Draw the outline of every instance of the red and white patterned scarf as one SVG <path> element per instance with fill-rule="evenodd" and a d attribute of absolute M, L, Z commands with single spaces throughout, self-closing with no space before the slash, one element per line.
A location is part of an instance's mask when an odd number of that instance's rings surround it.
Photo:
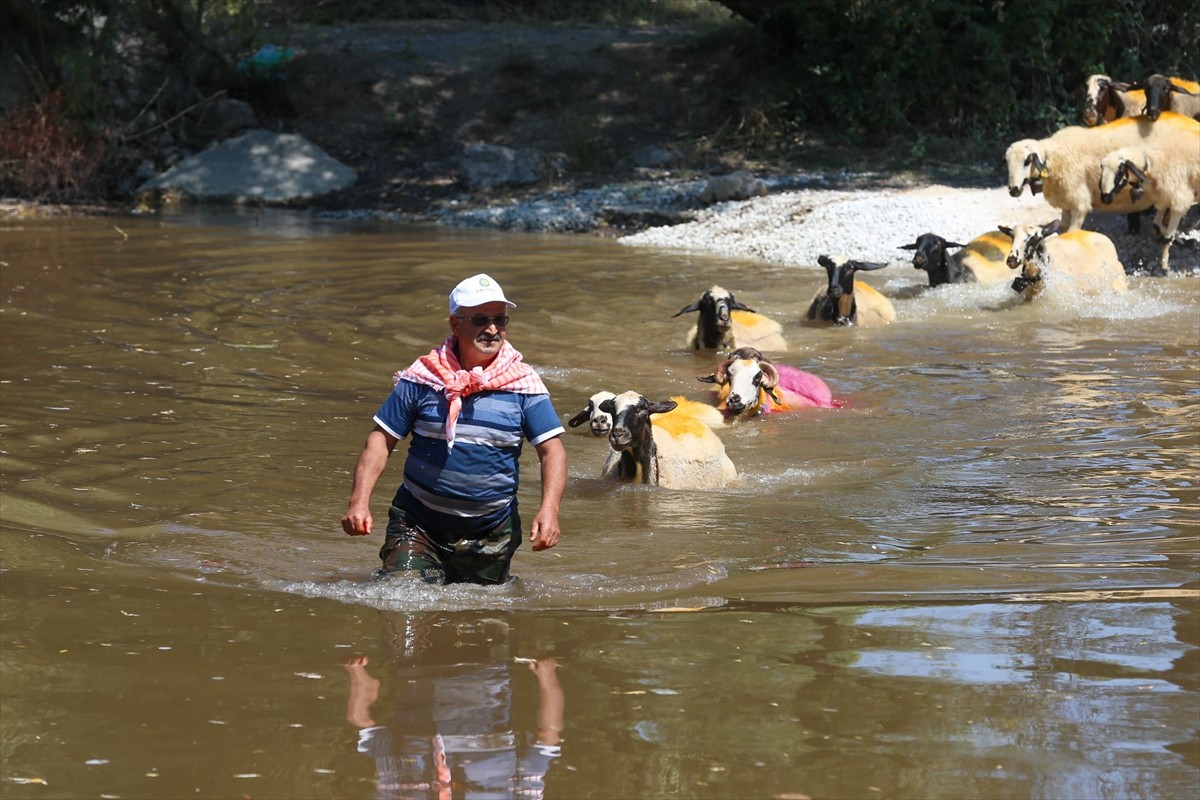
<path fill-rule="evenodd" d="M 449 402 L 445 431 L 448 449 L 453 447 L 456 421 L 461 411 L 463 398 L 481 391 L 501 390 L 524 394 L 549 394 L 539 375 L 528 365 L 524 363 L 522 355 L 505 340 L 499 352 L 487 368 L 476 367 L 468 371 L 462 368 L 456 354 L 456 336 L 450 336 L 438 347 L 418 359 L 406 369 L 398 372 L 393 377 L 393 383 L 405 380 L 429 386 L 444 391 Z"/>

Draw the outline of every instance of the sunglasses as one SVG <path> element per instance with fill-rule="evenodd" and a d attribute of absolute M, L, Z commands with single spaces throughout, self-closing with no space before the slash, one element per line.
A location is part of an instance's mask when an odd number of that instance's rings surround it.
<path fill-rule="evenodd" d="M 483 314 L 478 314 L 468 317 L 455 315 L 460 320 L 466 321 L 476 328 L 486 328 L 492 323 L 499 329 L 506 328 L 510 318 L 507 314 L 502 314 L 491 317 Z"/>

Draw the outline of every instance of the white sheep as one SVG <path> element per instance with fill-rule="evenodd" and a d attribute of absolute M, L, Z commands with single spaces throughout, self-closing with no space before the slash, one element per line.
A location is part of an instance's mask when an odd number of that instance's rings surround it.
<path fill-rule="evenodd" d="M 1011 238 L 997 230 L 985 233 L 964 244 L 949 241 L 932 233 L 921 234 L 913 244 L 903 245 L 900 249 L 915 251 L 912 260 L 913 268 L 926 270 L 930 287 L 935 287 L 946 283 L 975 282 L 990 284 L 1011 279 L 1006 261 L 1011 246 Z M 951 248 L 961 248 L 952 255 L 947 252 Z"/>
<path fill-rule="evenodd" d="M 714 285 L 702 294 L 698 300 L 682 308 L 674 317 L 693 312 L 700 312 L 697 321 L 688 334 L 686 346 L 690 349 L 734 349 L 741 346 L 752 346 L 769 351 L 787 351 L 787 345 L 782 335 L 782 326 L 777 322 L 757 312 L 734 298 L 733 294 L 719 285 Z"/>
<path fill-rule="evenodd" d="M 694 417 L 676 411 L 677 403 L 673 400 L 651 402 L 636 391 L 627 391 L 603 402 L 600 408 L 613 415 L 614 425 L 608 439 L 612 448 L 602 469 L 602 477 L 665 487 L 702 490 L 720 488 L 736 477 L 737 472 L 721 441 L 709 426 Z"/>
<path fill-rule="evenodd" d="M 805 408 L 838 408 L 843 404 L 834 399 L 828 385 L 816 375 L 788 365 L 776 364 L 755 348 L 739 348 L 717 367 L 711 375 L 697 377 L 698 381 L 716 385 L 717 407 L 729 422 L 757 417 L 761 414 L 785 412 Z"/>
<path fill-rule="evenodd" d="M 854 279 L 856 272 L 874 270 L 888 266 L 883 263 L 870 263 L 841 259 L 837 262 L 825 255 L 819 255 L 818 262 L 827 271 L 827 284 L 816 292 L 805 315 L 804 321 L 815 324 L 831 324 L 839 326 L 867 326 L 889 323 L 895 319 L 895 311 L 891 301 L 867 283 Z"/>
<path fill-rule="evenodd" d="M 1036 194 L 1039 183 L 1047 203 L 1061 211 L 1062 229 L 1067 232 L 1080 229 L 1090 211 L 1101 206 L 1099 191 L 1099 162 L 1107 152 L 1125 146 L 1143 144 L 1172 147 L 1171 142 L 1188 137 L 1200 128 L 1200 122 L 1172 112 L 1164 112 L 1156 123 L 1145 117 L 1119 119 L 1098 129 L 1072 126 L 1061 129 L 1048 138 L 1039 140 L 1022 140 L 1012 143 L 1006 152 L 1009 190 L 1013 197 L 1019 196 L 1024 185 L 1029 184 Z M 1122 193 L 1105 209 L 1128 214 L 1136 213 L 1151 207 L 1151 201 L 1145 197 L 1135 200 L 1128 193 Z"/>
<path fill-rule="evenodd" d="M 1078 294 L 1093 296 L 1109 292 L 1122 293 L 1127 290 L 1125 271 L 1111 240 L 1102 234 L 1090 231 L 1076 231 L 1059 234 L 1061 223 L 1056 220 L 1046 225 L 1022 224 L 1012 228 L 1000 227 L 1002 231 L 1014 239 L 1007 264 L 1012 269 L 1020 269 L 1022 274 L 1013 281 L 1012 287 L 1026 302 L 1039 297 L 1049 285 Z"/>
<path fill-rule="evenodd" d="M 606 391 L 598 391 L 590 397 L 586 406 L 568 421 L 569 427 L 577 427 L 585 421 L 589 422 L 589 428 L 592 435 L 597 437 L 606 436 L 610 433 L 612 426 L 612 415 L 600 410 L 599 406 L 605 400 L 615 397 L 614 393 Z"/>
<path fill-rule="evenodd" d="M 1100 164 L 1100 190 L 1102 202 L 1108 203 L 1128 184 L 1132 194 L 1144 193 L 1158 210 L 1155 220 L 1155 227 L 1164 240 L 1159 268 L 1162 274 L 1167 274 L 1169 267 L 1169 250 L 1176 236 L 1180 222 L 1191 207 L 1200 201 L 1200 130 L 1186 151 L 1167 151 L 1157 147 L 1135 146 L 1120 148 L 1105 155 Z"/>

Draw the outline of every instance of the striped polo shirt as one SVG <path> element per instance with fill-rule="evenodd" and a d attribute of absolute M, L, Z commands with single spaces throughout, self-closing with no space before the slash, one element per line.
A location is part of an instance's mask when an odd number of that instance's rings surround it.
<path fill-rule="evenodd" d="M 402 483 L 392 503 L 408 511 L 426 531 L 458 537 L 479 538 L 504 521 L 516 508 L 516 494 L 519 478 L 519 460 L 524 439 L 535 445 L 565 432 L 548 394 L 524 394 L 505 391 L 485 391 L 466 396 L 456 423 L 454 447 L 447 449 L 444 428 L 449 404 L 442 390 L 400 379 L 373 419 L 388 433 L 399 440 L 411 434 Z"/>

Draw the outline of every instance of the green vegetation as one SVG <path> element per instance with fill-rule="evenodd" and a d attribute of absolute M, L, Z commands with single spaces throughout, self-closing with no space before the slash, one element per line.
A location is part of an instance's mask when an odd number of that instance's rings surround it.
<path fill-rule="evenodd" d="M 330 2 L 298 0 L 10 0 L 10 21 L 0 31 L 0 194 L 63 202 L 121 196 L 138 164 L 154 157 L 164 143 L 203 145 L 205 117 L 219 98 L 239 98 L 270 118 L 273 104 L 287 103 L 282 78 L 237 67 L 267 41 L 286 47 L 290 24 L 427 19 L 495 24 L 690 25 L 701 34 L 697 45 L 735 54 L 737 69 L 708 76 L 707 101 L 724 120 L 689 133 L 676 145 L 707 164 L 721 163 L 720 153 L 738 149 L 743 163 L 820 165 L 863 164 L 894 171 L 952 169 L 962 172 L 994 159 L 997 142 L 1044 133 L 1078 121 L 1084 82 L 1093 71 L 1133 80 L 1157 71 L 1194 78 L 1200 61 L 1200 5 L 1191 0 L 987 0 L 610 0 L 431 0 Z M 409 92 L 386 108 L 394 135 L 437 137 L 419 93 Z M 583 167 L 607 164 L 598 126 L 580 114 L 566 119 Z M 518 79 L 524 54 L 516 52 L 505 71 Z M 640 75 L 646 86 L 661 76 Z M 702 77 L 674 75 L 676 83 Z"/>

